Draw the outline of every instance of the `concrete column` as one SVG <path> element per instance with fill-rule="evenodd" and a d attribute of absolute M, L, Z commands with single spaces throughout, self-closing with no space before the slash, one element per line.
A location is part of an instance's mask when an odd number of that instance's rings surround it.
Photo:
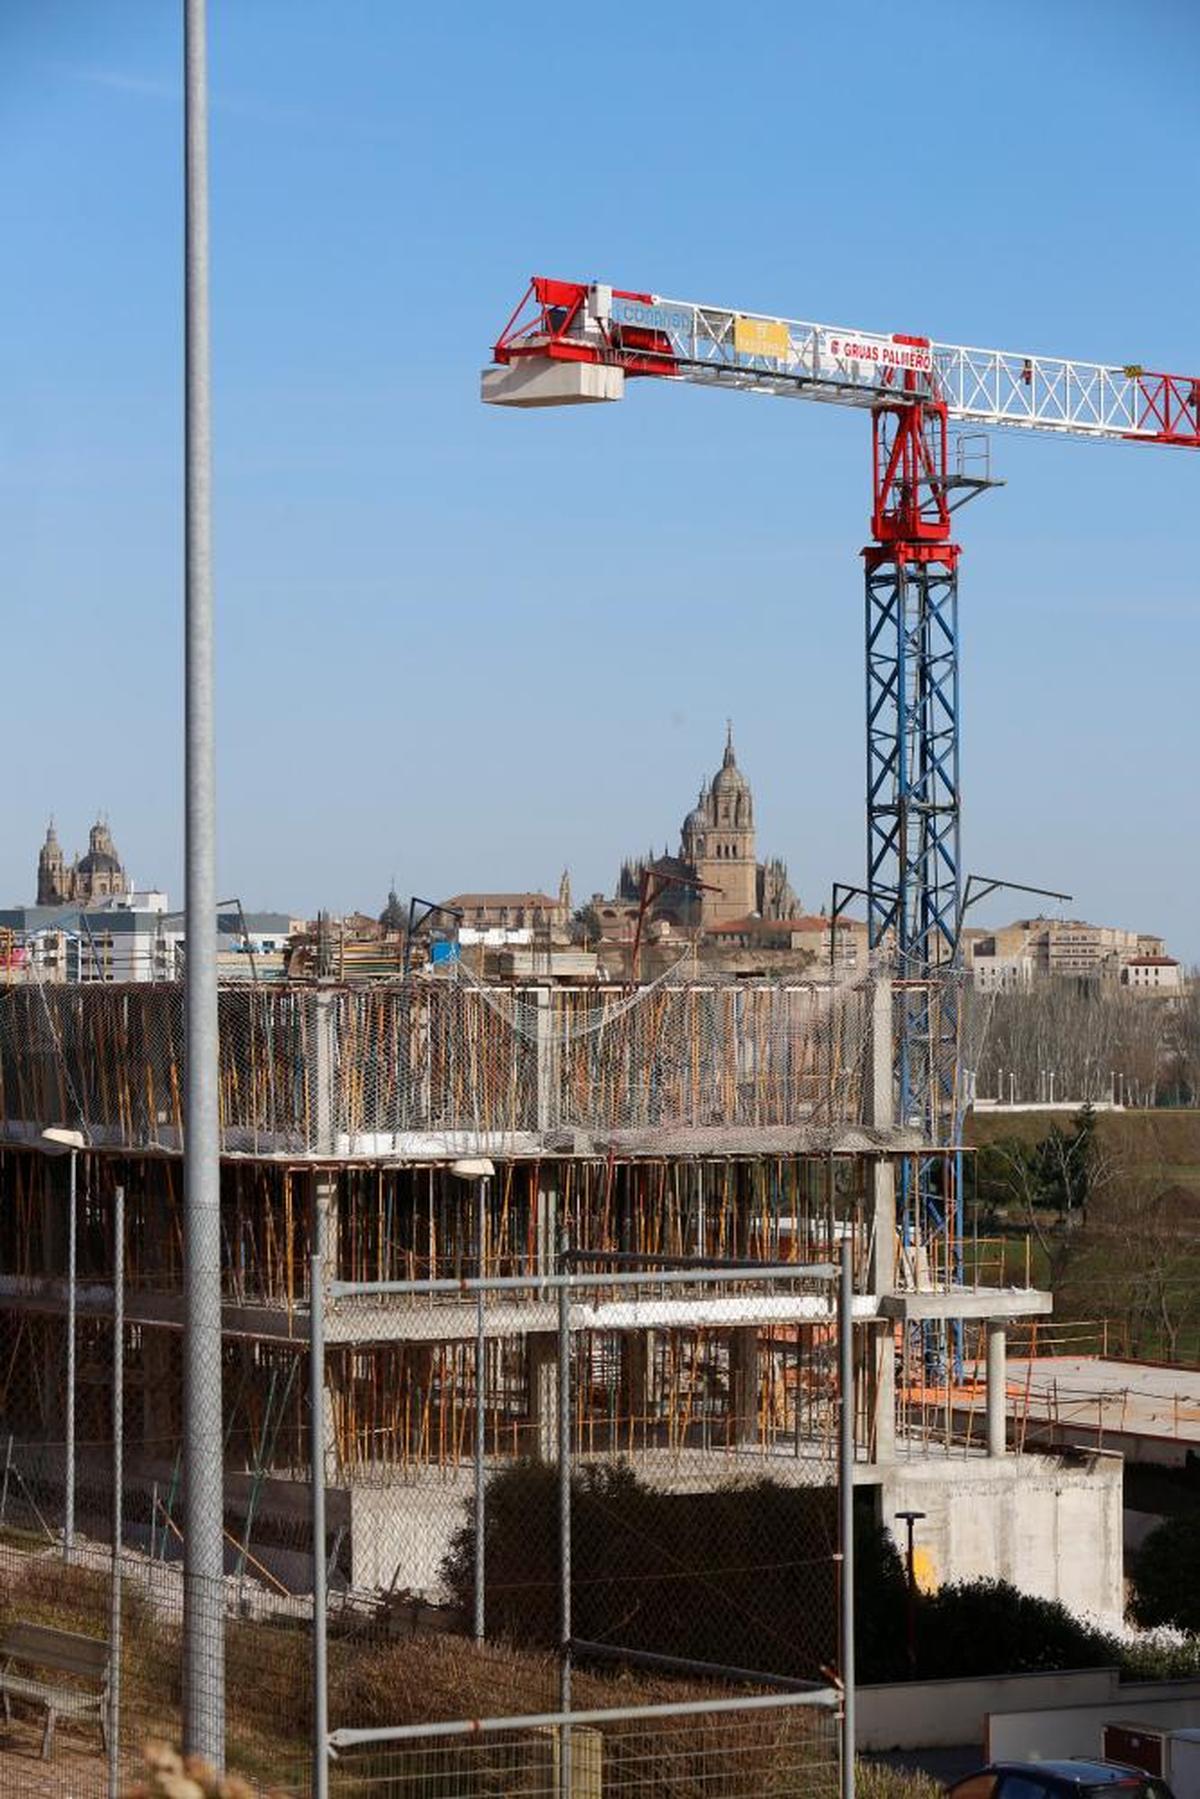
<path fill-rule="evenodd" d="M 557 1264 L 558 1197 L 552 1174 L 540 1168 L 537 1177 L 535 1231 L 536 1272 L 540 1275 L 556 1272 Z"/>
<path fill-rule="evenodd" d="M 873 1422 L 874 1458 L 877 1462 L 891 1461 L 895 1454 L 895 1326 L 891 1320 L 877 1320 L 870 1329 L 868 1377 L 870 1384 L 870 1409 Z M 876 1298 L 892 1293 L 895 1288 L 895 1170 L 890 1161 L 880 1157 L 873 1162 L 869 1171 L 872 1228 L 871 1287 Z"/>
<path fill-rule="evenodd" d="M 557 1460 L 558 1349 L 556 1332 L 531 1332 L 526 1337 L 528 1375 L 528 1416 L 530 1453 L 534 1459 L 548 1463 Z"/>
<path fill-rule="evenodd" d="M 758 1329 L 753 1326 L 740 1326 L 730 1331 L 728 1345 L 729 1367 L 729 1405 L 732 1438 L 735 1443 L 750 1445 L 758 1443 Z"/>
<path fill-rule="evenodd" d="M 649 1404 L 649 1372 L 652 1333 L 645 1331 L 629 1331 L 622 1334 L 620 1341 L 621 1372 L 620 1379 L 620 1410 L 618 1422 L 619 1441 L 627 1443 L 631 1420 L 635 1434 L 634 1441 L 640 1444 L 640 1434 L 646 1430 Z"/>
<path fill-rule="evenodd" d="M 865 1119 L 867 1124 L 880 1129 L 890 1128 L 895 1123 L 893 988 L 890 978 L 881 975 L 876 981 L 872 997 L 869 1037 L 869 1064 L 864 1085 Z"/>
<path fill-rule="evenodd" d="M 313 1151 L 322 1155 L 334 1154 L 336 1147 L 336 1080 L 335 1033 L 337 996 L 332 990 L 318 989 L 315 998 L 314 1039 L 313 1051 L 314 1133 Z"/>
<path fill-rule="evenodd" d="M 152 1460 L 169 1463 L 174 1456 L 179 1427 L 174 1404 L 178 1378 L 172 1379 L 171 1349 L 173 1332 L 143 1327 L 141 1335 L 142 1427 L 144 1452 Z"/>
<path fill-rule="evenodd" d="M 1007 1439 L 1006 1372 L 1006 1324 L 1002 1319 L 988 1319 L 986 1327 L 986 1416 L 987 1450 L 989 1457 L 1001 1457 L 1006 1453 Z"/>
<path fill-rule="evenodd" d="M 537 1129 L 541 1134 L 555 1127 L 558 1121 L 556 1082 L 557 1055 L 552 1033 L 551 989 L 545 988 L 536 991 L 537 1014 Z"/>
<path fill-rule="evenodd" d="M 895 1106 L 893 1067 L 893 989 L 891 980 L 881 976 L 876 982 L 872 1002 L 865 1108 L 866 1123 L 882 1131 L 894 1126 Z M 896 1284 L 895 1228 L 896 1208 L 894 1164 L 881 1155 L 870 1165 L 868 1199 L 872 1249 L 870 1267 L 871 1290 L 878 1299 L 893 1292 Z M 878 1320 L 870 1330 L 868 1370 L 875 1461 L 889 1463 L 895 1456 L 895 1327 L 891 1321 Z"/>

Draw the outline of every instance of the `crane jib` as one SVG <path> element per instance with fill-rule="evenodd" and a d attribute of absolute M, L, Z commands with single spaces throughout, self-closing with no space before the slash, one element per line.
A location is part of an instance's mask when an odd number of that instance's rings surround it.
<path fill-rule="evenodd" d="M 494 345 L 497 369 L 485 384 L 485 398 L 503 403 L 534 404 L 620 398 L 625 377 L 655 376 L 861 406 L 932 403 L 943 406 L 951 419 L 981 426 L 1200 448 L 1200 378 L 1149 371 L 1140 361 L 1110 364 L 934 342 L 924 337 L 871 333 L 674 299 L 657 294 L 537 276 Z M 562 364 L 597 364 L 608 373 L 567 375 Z M 506 387 L 500 371 L 522 361 L 525 372 Z M 534 363 L 547 369 L 540 398 Z"/>

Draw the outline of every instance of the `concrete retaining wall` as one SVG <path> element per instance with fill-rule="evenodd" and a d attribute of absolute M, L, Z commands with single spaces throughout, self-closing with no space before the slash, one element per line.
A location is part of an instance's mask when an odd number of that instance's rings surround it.
<path fill-rule="evenodd" d="M 985 1751 L 988 1759 L 1026 1760 L 1099 1755 L 1103 1728 L 1108 1723 L 1139 1723 L 1152 1728 L 1171 1729 L 1200 1727 L 1200 1680 L 1125 1683 L 1100 1702 L 1068 1705 L 1040 1700 L 1036 1709 L 991 1711 L 986 1721 Z"/>
<path fill-rule="evenodd" d="M 857 1694 L 856 1738 L 859 1751 L 953 1747 L 976 1742 L 983 1749 L 988 1718 L 998 1710 L 1076 1706 L 1109 1702 L 1117 1691 L 1118 1679 L 1114 1669 L 1092 1669 L 1045 1674 L 1028 1674 L 958 1680 L 900 1683 L 860 1687 Z"/>
<path fill-rule="evenodd" d="M 914 1528 L 918 1581 L 925 1587 L 983 1578 L 1004 1579 L 1030 1595 L 1059 1600 L 1071 1610 L 1116 1623 L 1123 1613 L 1122 1468 L 1120 1458 L 1088 1453 L 1082 1456 L 1033 1455 L 901 1461 L 880 1469 L 882 1516 L 903 1552 L 903 1526 L 895 1522 L 895 1514 L 908 1508 L 926 1513 Z"/>

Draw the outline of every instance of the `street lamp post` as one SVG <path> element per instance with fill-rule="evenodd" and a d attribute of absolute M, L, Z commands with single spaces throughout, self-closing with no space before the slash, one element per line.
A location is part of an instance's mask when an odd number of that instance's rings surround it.
<path fill-rule="evenodd" d="M 69 1153 L 68 1243 L 67 1266 L 67 1346 L 66 1353 L 65 1436 L 63 1558 L 65 1564 L 71 1563 L 74 1546 L 75 1506 L 76 1324 L 77 1272 L 76 1256 L 77 1232 L 77 1168 L 79 1151 L 86 1147 L 86 1139 L 82 1131 L 52 1125 L 42 1131 L 41 1138 L 51 1154 Z"/>
<path fill-rule="evenodd" d="M 911 1679 L 915 1679 L 917 1667 L 916 1642 L 916 1595 L 914 1529 L 915 1523 L 927 1516 L 923 1511 L 910 1509 L 895 1513 L 897 1520 L 903 1520 L 906 1526 L 907 1642 L 908 1673 Z"/>
<path fill-rule="evenodd" d="M 485 1475 L 486 1426 L 485 1405 L 486 1371 L 486 1343 L 484 1294 L 481 1287 L 477 1293 L 475 1374 L 476 1404 L 474 1475 L 474 1605 L 473 1634 L 477 1642 L 483 1641 L 485 1634 Z M 488 1158 L 465 1158 L 452 1163 L 451 1172 L 457 1179 L 475 1184 L 477 1212 L 477 1234 L 476 1255 L 478 1280 L 484 1279 L 486 1248 L 486 1208 L 489 1183 L 494 1174 L 494 1164 Z"/>

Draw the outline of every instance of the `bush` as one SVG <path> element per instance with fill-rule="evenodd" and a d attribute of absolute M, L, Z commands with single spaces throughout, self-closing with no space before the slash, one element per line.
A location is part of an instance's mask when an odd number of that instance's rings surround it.
<path fill-rule="evenodd" d="M 920 1595 L 917 1616 L 918 1675 L 923 1679 L 971 1677 L 1120 1665 L 1121 1645 L 1115 1638 L 1075 1617 L 1060 1602 L 1027 1595 L 1005 1581 L 982 1580 L 968 1583 L 947 1584 L 932 1595 Z"/>
<path fill-rule="evenodd" d="M 1200 1632 L 1200 1512 L 1188 1512 L 1167 1520 L 1149 1534 L 1137 1556 L 1134 1568 L 1131 1613 L 1137 1623 L 1147 1626 L 1169 1624 L 1187 1632 Z"/>
<path fill-rule="evenodd" d="M 575 1637 L 685 1658 L 815 1679 L 836 1660 L 836 1513 L 832 1488 L 785 1487 L 768 1480 L 705 1492 L 665 1493 L 643 1485 L 624 1462 L 587 1465 L 572 1478 L 573 1620 Z M 554 1647 L 559 1639 L 557 1476 L 555 1468 L 526 1462 L 498 1472 L 488 1484 L 486 1512 L 486 1623 L 489 1637 L 531 1647 Z M 472 1604 L 474 1533 L 469 1519 L 455 1536 L 441 1573 L 457 1602 L 468 1610 Z"/>

